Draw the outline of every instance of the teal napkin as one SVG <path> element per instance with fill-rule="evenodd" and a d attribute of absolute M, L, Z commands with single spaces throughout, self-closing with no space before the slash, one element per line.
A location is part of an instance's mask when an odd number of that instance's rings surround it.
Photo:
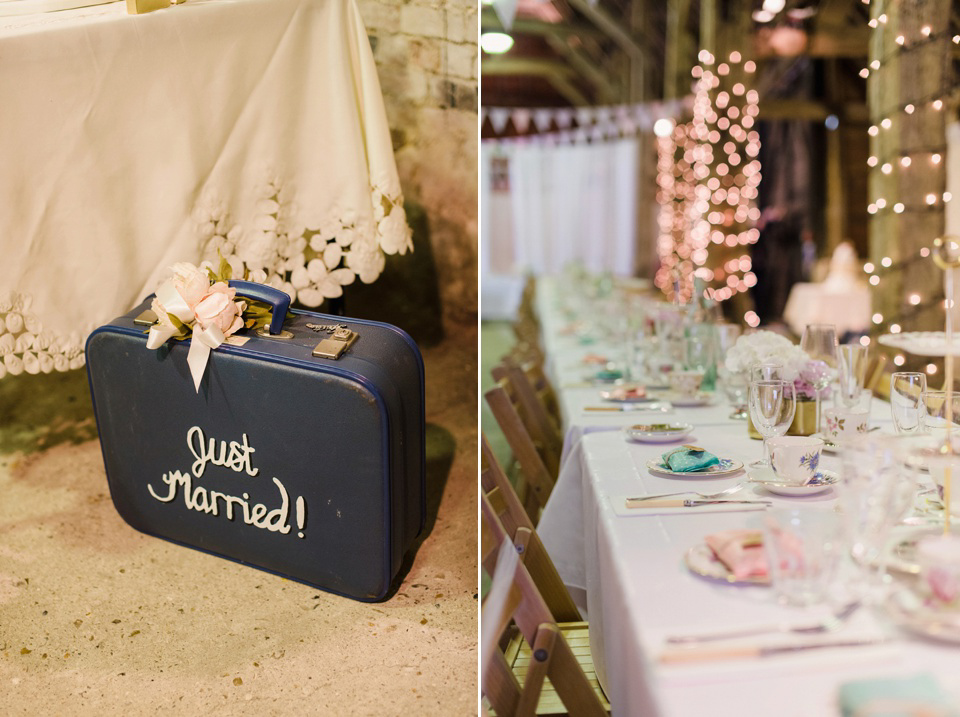
<path fill-rule="evenodd" d="M 713 465 L 718 465 L 720 462 L 718 457 L 698 447 L 685 445 L 662 455 L 661 459 L 664 465 L 674 472 L 691 472 L 704 470 Z"/>
<path fill-rule="evenodd" d="M 929 673 L 921 673 L 911 677 L 896 679 L 887 678 L 881 679 L 849 681 L 840 686 L 839 701 L 843 717 L 851 717 L 856 714 L 868 714 L 872 717 L 912 717 L 919 714 L 928 714 L 946 717 L 960 714 L 941 689 L 934 676 Z"/>

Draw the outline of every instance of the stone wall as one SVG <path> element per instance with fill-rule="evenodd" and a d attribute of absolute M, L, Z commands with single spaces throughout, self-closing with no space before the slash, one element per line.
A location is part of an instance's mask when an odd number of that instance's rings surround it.
<path fill-rule="evenodd" d="M 473 0 L 452 0 L 448 3 L 428 0 L 358 0 L 376 60 L 401 181 L 410 216 L 422 212 L 432 254 L 445 327 L 476 322 L 477 305 L 478 89 L 477 1 Z M 416 233 L 424 230 L 411 223 Z"/>

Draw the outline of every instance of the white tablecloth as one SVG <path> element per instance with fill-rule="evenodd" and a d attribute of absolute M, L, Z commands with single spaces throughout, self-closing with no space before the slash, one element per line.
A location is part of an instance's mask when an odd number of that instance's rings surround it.
<path fill-rule="evenodd" d="M 905 676 L 931 670 L 949 692 L 960 696 L 960 655 L 955 648 L 911 637 L 863 609 L 849 628 L 860 634 L 891 636 L 891 643 L 877 647 L 830 650 L 757 660 L 736 660 L 668 667 L 656 661 L 666 635 L 764 623 L 797 622 L 808 616 L 806 611 L 776 605 L 768 588 L 721 585 L 691 574 L 684 565 L 685 553 L 715 531 L 760 525 L 760 512 L 705 513 L 674 515 L 617 515 L 625 496 L 686 490 L 717 491 L 745 479 L 746 475 L 696 480 L 653 476 L 645 465 L 672 446 L 629 443 L 617 428 L 637 421 L 633 414 L 593 417 L 576 409 L 586 400 L 596 401 L 599 390 L 571 383 L 559 390 L 571 442 L 556 485 L 537 528 L 560 573 L 574 595 L 586 594 L 592 652 L 599 676 L 616 715 L 687 717 L 691 715 L 806 717 L 838 714 L 837 689 L 846 680 Z M 728 420 L 729 406 L 676 408 L 670 419 L 689 422 L 697 428 L 684 440 L 723 456 L 747 462 L 761 456 L 761 442 L 748 439 L 745 423 Z M 565 366 L 576 366 L 576 341 L 557 332 L 571 317 L 555 312 L 555 283 L 541 282 L 539 307 L 554 376 L 564 376 Z M 750 486 L 736 497 L 769 499 L 781 507 L 801 504 L 831 511 L 837 502 L 834 491 L 799 499 L 777 497 Z M 876 399 L 872 405 L 873 423 L 890 431 L 889 407 Z M 822 466 L 838 471 L 838 457 L 824 453 Z M 599 353 L 615 347 L 592 344 L 590 349 Z"/>
<path fill-rule="evenodd" d="M 385 253 L 405 252 L 411 244 L 380 89 L 368 39 L 353 0 L 191 0 L 186 4 L 140 16 L 127 16 L 123 2 L 63 12 L 0 18 L 0 197 L 6 210 L 0 214 L 0 339 L 0 374 L 82 365 L 82 341 L 90 329 L 124 312 L 153 290 L 173 263 L 226 256 L 238 272 L 258 269 L 305 304 L 315 306 L 353 280 L 373 281 L 383 268 Z"/>

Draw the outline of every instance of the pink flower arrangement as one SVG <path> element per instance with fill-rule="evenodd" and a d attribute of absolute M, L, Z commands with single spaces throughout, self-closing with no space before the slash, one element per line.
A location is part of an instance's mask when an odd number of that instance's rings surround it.
<path fill-rule="evenodd" d="M 246 302 L 236 300 L 236 291 L 218 277 L 206 263 L 198 267 L 188 263 L 178 263 L 172 267 L 173 275 L 159 286 L 150 308 L 157 315 L 157 323 L 150 328 L 147 343 L 147 349 L 157 349 L 169 339 L 192 339 L 187 359 L 197 391 L 205 369 L 210 350 L 218 348 L 228 337 L 244 326 L 242 313 L 246 308 Z"/>

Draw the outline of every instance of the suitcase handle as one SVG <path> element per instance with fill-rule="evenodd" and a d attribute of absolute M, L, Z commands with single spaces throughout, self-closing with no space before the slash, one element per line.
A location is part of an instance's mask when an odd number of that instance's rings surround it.
<path fill-rule="evenodd" d="M 273 335 L 281 333 L 283 323 L 290 305 L 290 297 L 286 292 L 267 285 L 249 281 L 239 280 L 231 280 L 227 283 L 231 288 L 235 288 L 238 295 L 267 303 L 272 306 L 272 317 L 268 332 Z"/>

